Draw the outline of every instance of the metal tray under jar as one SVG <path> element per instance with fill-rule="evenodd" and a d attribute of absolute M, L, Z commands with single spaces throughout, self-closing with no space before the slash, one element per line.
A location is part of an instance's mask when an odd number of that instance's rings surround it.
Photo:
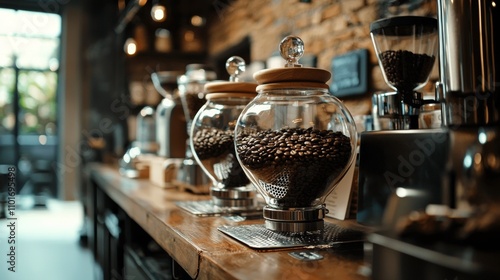
<path fill-rule="evenodd" d="M 363 242 L 365 238 L 365 232 L 360 230 L 343 227 L 338 225 L 325 222 L 323 230 L 311 232 L 298 233 L 280 232 L 275 232 L 265 228 L 265 224 L 258 224 L 234 226 L 219 226 L 218 230 L 235 239 L 254 249 L 279 249 L 300 247 L 315 248 L 330 248 L 345 244 Z"/>
<path fill-rule="evenodd" d="M 214 216 L 229 215 L 252 216 L 262 216 L 262 212 L 263 206 L 259 205 L 250 208 L 248 207 L 220 207 L 214 204 L 212 200 L 201 200 L 197 201 L 179 201 L 175 204 L 182 209 L 194 215 L 199 216 Z"/>

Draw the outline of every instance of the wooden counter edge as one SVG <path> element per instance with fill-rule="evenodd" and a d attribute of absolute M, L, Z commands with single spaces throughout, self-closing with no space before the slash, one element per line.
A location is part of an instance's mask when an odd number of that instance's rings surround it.
<path fill-rule="evenodd" d="M 162 218 L 161 213 L 157 213 L 153 210 L 140 204 L 140 200 L 132 198 L 125 193 L 126 186 L 117 187 L 116 184 L 133 182 L 134 185 L 143 185 L 138 181 L 131 181 L 130 179 L 117 176 L 117 170 L 105 165 L 90 165 L 90 171 L 91 177 L 106 193 L 115 202 L 136 222 L 177 262 L 181 265 L 192 278 L 207 279 L 236 279 L 234 274 L 218 263 L 217 258 L 212 252 L 204 250 L 193 243 L 184 236 L 174 227 L 169 226 Z M 342 221 L 326 217 L 325 221 L 333 223 L 339 223 L 348 225 L 356 228 L 363 227 L 352 220 Z M 246 255 L 247 253 L 240 252 L 233 257 L 240 257 Z M 250 250 L 251 254 L 259 254 L 260 253 Z"/>
<path fill-rule="evenodd" d="M 137 202 L 127 196 L 103 175 L 103 169 L 108 167 L 103 165 L 93 164 L 89 166 L 91 178 L 100 186 L 107 195 L 125 211 L 125 213 L 145 230 L 174 260 L 180 264 L 193 279 L 197 277 L 199 271 L 199 267 L 202 250 L 191 243 L 175 230 L 167 225 L 156 216 L 148 211 Z"/>

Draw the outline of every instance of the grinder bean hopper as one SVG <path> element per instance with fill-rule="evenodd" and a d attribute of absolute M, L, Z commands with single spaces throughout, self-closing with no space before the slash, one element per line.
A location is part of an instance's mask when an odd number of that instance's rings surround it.
<path fill-rule="evenodd" d="M 323 221 L 327 211 L 325 204 L 325 199 L 343 177 L 355 157 L 356 152 L 357 134 L 353 118 L 341 101 L 328 92 L 329 86 L 325 83 L 332 77 L 329 72 L 322 69 L 302 67 L 298 62 L 304 51 L 303 41 L 297 36 L 289 36 L 281 41 L 279 48 L 282 56 L 286 61 L 286 67 L 262 70 L 255 73 L 254 77 L 259 84 L 257 88 L 257 97 L 247 105 L 238 118 L 235 130 L 236 155 L 244 171 L 265 200 L 266 204 L 263 210 L 264 225 L 223 226 L 218 229 L 252 247 L 288 247 L 300 245 L 328 244 L 339 235 L 331 233 L 339 231 L 332 225 Z M 290 238 L 300 236 L 299 239 Z"/>
<path fill-rule="evenodd" d="M 423 104 L 422 94 L 417 91 L 427 83 L 437 55 L 438 45 L 438 30 L 436 18 L 413 16 L 399 16 L 374 21 L 370 26 L 371 37 L 385 82 L 396 92 L 392 93 L 387 93 L 377 96 L 376 100 L 379 110 L 379 117 L 391 118 L 393 129 L 409 129 L 418 128 L 418 117 L 420 108 Z"/>

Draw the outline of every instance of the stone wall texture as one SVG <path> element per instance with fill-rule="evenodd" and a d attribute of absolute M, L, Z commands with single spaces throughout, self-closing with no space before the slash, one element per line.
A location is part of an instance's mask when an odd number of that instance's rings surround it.
<path fill-rule="evenodd" d="M 353 115 L 369 114 L 371 110 L 371 95 L 377 91 L 388 91 L 389 89 L 383 79 L 370 37 L 369 26 L 371 22 L 384 17 L 395 15 L 412 15 L 435 16 L 437 10 L 435 0 L 410 0 L 406 6 L 388 7 L 384 4 L 388 0 L 313 0 L 308 3 L 303 3 L 298 0 L 238 0 L 219 2 L 215 0 L 214 5 L 218 12 L 216 18 L 210 21 L 210 33 L 208 47 L 210 54 L 216 54 L 238 43 L 246 37 L 250 37 L 251 47 L 251 61 L 266 61 L 273 53 L 277 51 L 279 42 L 286 36 L 291 34 L 299 36 L 305 42 L 305 53 L 317 55 L 317 67 L 325 69 L 330 71 L 332 58 L 350 51 L 363 48 L 369 51 L 369 90 L 362 96 L 343 100 Z M 436 65 L 433 77 L 437 75 Z M 427 85 L 432 88 L 432 82 Z"/>

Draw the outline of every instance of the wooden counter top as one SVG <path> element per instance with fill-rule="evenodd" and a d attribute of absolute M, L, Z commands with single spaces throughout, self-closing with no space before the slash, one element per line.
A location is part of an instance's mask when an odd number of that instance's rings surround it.
<path fill-rule="evenodd" d="M 315 261 L 304 261 L 296 259 L 289 255 L 294 249 L 267 251 L 260 251 L 252 249 L 219 231 L 217 227 L 224 225 L 231 225 L 264 223 L 263 219 L 248 220 L 241 222 L 232 221 L 224 217 L 199 217 L 191 214 L 179 208 L 174 202 L 185 200 L 207 200 L 210 196 L 202 195 L 197 195 L 172 189 L 163 189 L 152 184 L 147 180 L 141 180 L 131 179 L 121 176 L 114 167 L 98 164 L 91 164 L 89 168 L 91 179 L 137 223 L 177 262 L 181 265 L 192 278 L 201 279 L 321 279 L 333 277 L 346 280 L 355 279 L 367 279 L 357 273 L 363 262 L 363 253 L 359 246 L 355 249 L 314 249 L 325 258 Z M 339 221 L 327 218 L 325 222 L 348 224 L 354 221 Z M 305 251 L 303 248 L 294 251 Z"/>

